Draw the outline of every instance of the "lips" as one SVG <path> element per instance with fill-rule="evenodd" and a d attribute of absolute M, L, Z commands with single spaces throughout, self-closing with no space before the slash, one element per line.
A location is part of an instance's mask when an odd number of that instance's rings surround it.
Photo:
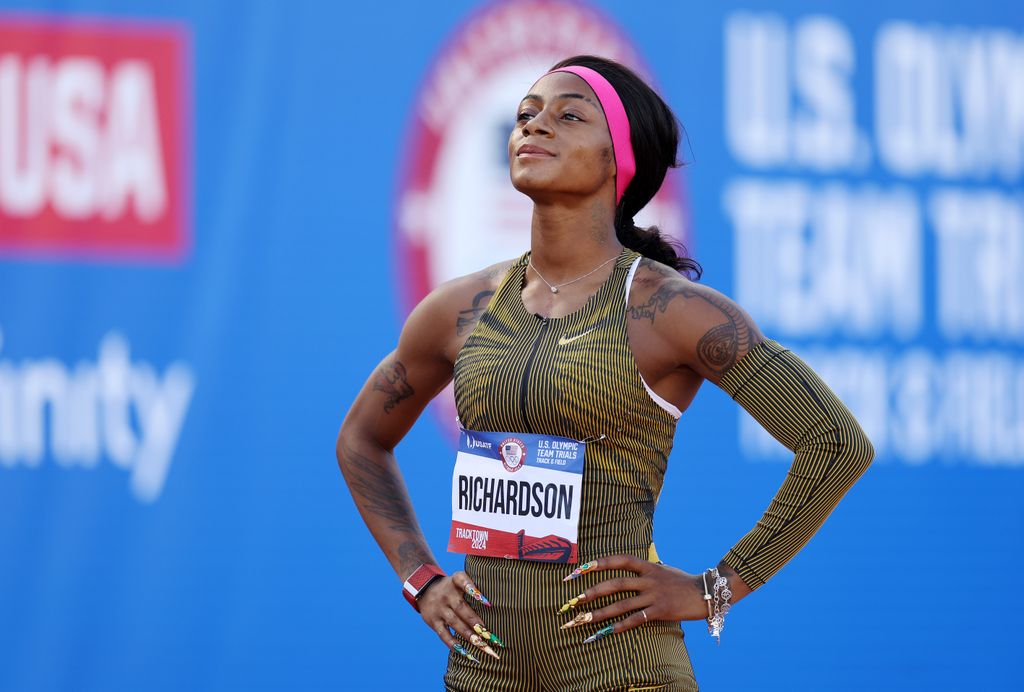
<path fill-rule="evenodd" d="M 517 149 L 516 154 L 517 157 L 530 156 L 551 157 L 555 156 L 553 153 L 539 146 L 531 144 L 524 144 Z"/>

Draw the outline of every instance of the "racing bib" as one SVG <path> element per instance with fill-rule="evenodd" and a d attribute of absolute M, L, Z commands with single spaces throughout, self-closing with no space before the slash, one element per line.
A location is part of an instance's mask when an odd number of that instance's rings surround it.
<path fill-rule="evenodd" d="M 462 430 L 452 481 L 452 522 L 448 551 L 476 555 L 575 564 L 578 560 L 578 528 L 586 443 L 557 436 L 514 433 L 479 432 Z"/>

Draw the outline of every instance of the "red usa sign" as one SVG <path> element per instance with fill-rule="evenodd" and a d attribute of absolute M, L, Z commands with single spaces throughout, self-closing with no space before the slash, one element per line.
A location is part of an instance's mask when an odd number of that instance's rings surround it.
<path fill-rule="evenodd" d="M 188 37 L 180 26 L 14 17 L 0 15 L 0 253 L 39 256 L 83 256 L 168 261 L 182 260 L 189 246 L 190 129 L 187 102 Z"/>

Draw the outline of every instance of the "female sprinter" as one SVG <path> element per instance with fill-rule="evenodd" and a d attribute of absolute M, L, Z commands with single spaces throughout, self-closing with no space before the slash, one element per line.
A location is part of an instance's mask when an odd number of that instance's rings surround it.
<path fill-rule="evenodd" d="M 564 60 L 537 81 L 521 101 L 508 148 L 512 185 L 534 202 L 529 253 L 437 287 L 408 317 L 395 351 L 384 358 L 351 407 L 338 435 L 337 459 L 359 510 L 427 626 L 451 649 L 445 683 L 448 690 L 696 690 L 679 621 L 705 619 L 714 635 L 720 634 L 728 608 L 763 584 L 804 545 L 871 461 L 873 448 L 848 410 L 801 359 L 763 334 L 742 309 L 723 295 L 686 278 L 700 269 L 651 230 L 637 229 L 632 218 L 652 199 L 675 162 L 680 129 L 668 106 L 636 75 L 617 63 L 586 55 Z M 678 420 L 705 379 L 721 387 L 795 454 L 791 470 L 762 519 L 712 567 L 692 574 L 659 562 L 652 545 L 653 516 Z M 452 549 L 467 553 L 464 571 L 443 575 L 420 529 L 392 451 L 428 403 L 453 379 L 462 434 L 453 489 Z M 718 480 L 710 479 L 698 492 L 712 492 Z"/>

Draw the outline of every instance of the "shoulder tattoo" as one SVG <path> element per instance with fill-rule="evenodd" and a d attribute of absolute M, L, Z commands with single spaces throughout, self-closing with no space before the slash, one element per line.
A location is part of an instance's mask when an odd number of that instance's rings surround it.
<path fill-rule="evenodd" d="M 685 299 L 699 299 L 712 306 L 722 314 L 724 322 L 713 327 L 700 337 L 697 346 L 697 355 L 703 365 L 712 372 L 721 375 L 734 365 L 740 353 L 745 353 L 752 345 L 751 326 L 743 312 L 731 301 L 712 291 L 699 288 L 680 278 L 680 280 L 663 281 L 644 304 L 627 307 L 627 313 L 631 319 L 654 321 L 659 313 L 665 313 L 670 303 L 681 295 Z M 645 258 L 640 262 L 653 271 L 666 277 L 670 276 L 666 268 Z M 670 277 L 675 278 L 674 272 Z"/>
<path fill-rule="evenodd" d="M 391 358 L 380 365 L 375 374 L 373 384 L 373 389 L 384 393 L 386 397 L 384 408 L 385 413 L 389 413 L 403 400 L 413 395 L 414 390 L 408 381 L 405 366 L 396 358 Z"/>
<path fill-rule="evenodd" d="M 457 316 L 456 325 L 456 331 L 458 336 L 463 336 L 471 332 L 485 310 L 490 297 L 494 295 L 495 291 L 491 290 L 484 290 L 476 294 L 472 301 L 472 305 L 461 310 Z"/>

